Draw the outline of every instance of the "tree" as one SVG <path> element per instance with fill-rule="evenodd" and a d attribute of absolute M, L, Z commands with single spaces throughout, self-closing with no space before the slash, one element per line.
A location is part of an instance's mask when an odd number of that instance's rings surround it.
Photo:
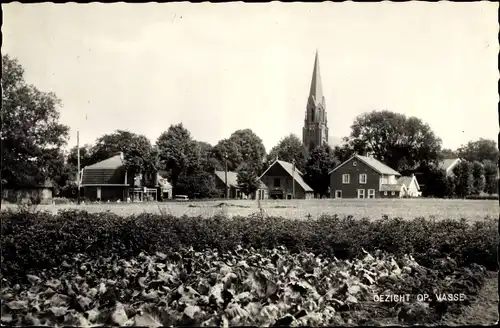
<path fill-rule="evenodd" d="M 224 157 L 227 152 L 228 158 L 228 170 L 235 171 L 244 163 L 248 164 L 254 171 L 259 172 L 261 171 L 266 154 L 262 139 L 257 136 L 251 129 L 244 129 L 235 131 L 228 139 L 221 140 L 214 148 L 214 155 L 220 163 L 224 163 Z"/>
<path fill-rule="evenodd" d="M 447 149 L 442 149 L 440 152 L 440 158 L 443 159 L 447 159 L 458 158 L 459 156 L 457 152 L 446 148 Z"/>
<path fill-rule="evenodd" d="M 436 165 L 428 165 L 422 164 L 416 171 L 415 173 L 418 177 L 419 184 L 423 187 L 423 195 L 427 197 L 435 197 L 442 198 L 446 196 L 451 196 L 455 191 L 447 191 L 447 184 L 448 184 L 446 175 L 445 170 L 441 169 Z"/>
<path fill-rule="evenodd" d="M 494 194 L 498 194 L 498 166 L 497 162 L 487 160 L 482 164 L 484 165 L 485 183 L 485 187 L 484 191 L 490 195 Z"/>
<path fill-rule="evenodd" d="M 248 196 L 252 194 L 258 190 L 259 186 L 259 182 L 258 177 L 253 167 L 247 164 L 242 164 L 239 168 L 237 172 L 237 181 L 238 185 L 243 193 Z"/>
<path fill-rule="evenodd" d="M 193 140 L 189 131 L 184 127 L 182 123 L 170 126 L 169 129 L 161 134 L 157 141 L 158 155 L 161 169 L 167 171 L 174 190 L 174 194 L 179 194 L 178 191 L 178 180 L 181 174 L 190 175 L 198 169 L 200 165 L 200 148 L 197 142 Z"/>
<path fill-rule="evenodd" d="M 324 145 L 325 146 L 317 147 L 311 151 L 306 165 L 305 174 L 305 180 L 321 198 L 328 193 L 328 188 L 330 183 L 329 174 L 328 174 L 338 163 L 330 146 Z"/>
<path fill-rule="evenodd" d="M 204 171 L 208 172 L 212 172 L 216 170 L 224 170 L 224 166 L 214 155 L 214 147 L 208 143 L 201 141 L 196 141 L 199 147 L 200 151 L 200 157 L 201 167 Z"/>
<path fill-rule="evenodd" d="M 190 174 L 186 171 L 181 172 L 177 179 L 176 188 L 176 193 L 186 195 L 192 198 L 212 198 L 216 196 L 218 192 L 216 188 L 214 175 L 202 170 L 197 170 Z"/>
<path fill-rule="evenodd" d="M 143 186 L 148 184 L 155 185 L 157 184 L 156 178 L 159 166 L 157 149 L 152 146 L 148 138 L 142 135 L 136 135 L 134 134 L 130 141 L 130 143 L 124 151 L 125 170 L 133 176 L 140 174 Z"/>
<path fill-rule="evenodd" d="M 266 162 L 269 166 L 277 158 L 284 161 L 291 163 L 295 161 L 297 169 L 301 171 L 305 171 L 306 160 L 305 155 L 305 148 L 303 145 L 301 140 L 294 134 L 290 134 L 279 141 L 277 145 L 273 147 L 267 156 Z"/>
<path fill-rule="evenodd" d="M 462 161 L 454 168 L 453 172 L 456 177 L 456 185 L 455 194 L 459 197 L 465 197 L 471 195 L 473 191 L 473 181 L 474 183 L 472 172 L 472 164 L 467 161 Z"/>
<path fill-rule="evenodd" d="M 484 191 L 485 187 L 485 173 L 483 164 L 475 160 L 472 164 L 473 187 L 472 193 L 476 195 L 480 194 Z"/>
<path fill-rule="evenodd" d="M 351 127 L 351 133 L 348 139 L 350 148 L 356 152 L 371 152 L 375 157 L 394 169 L 402 171 L 416 168 L 423 164 L 429 165 L 438 161 L 441 148 L 441 140 L 437 138 L 429 126 L 416 117 L 406 117 L 405 115 L 384 110 L 385 111 L 374 111 L 358 116 Z"/>
<path fill-rule="evenodd" d="M 476 161 L 482 162 L 486 160 L 493 161 L 498 161 L 499 157 L 499 152 L 497 144 L 494 140 L 480 138 L 479 140 L 475 141 L 471 141 L 459 148 L 457 152 L 460 158 L 464 159 L 471 162 Z"/>
<path fill-rule="evenodd" d="M 92 145 L 87 144 L 80 147 L 80 168 L 83 168 L 87 166 L 92 164 Z M 76 175 L 78 164 L 78 147 L 74 145 L 70 150 L 67 156 L 67 164 Z"/>
<path fill-rule="evenodd" d="M 455 197 L 456 184 L 456 180 L 454 176 L 449 176 L 447 177 L 446 178 L 446 187 L 445 196 L 451 198 Z"/>
<path fill-rule="evenodd" d="M 40 185 L 49 179 L 55 181 L 59 180 L 63 173 L 64 159 L 62 148 L 66 143 L 70 128 L 59 123 L 59 110 L 61 102 L 54 93 L 48 93 L 40 91 L 33 85 L 28 85 L 24 79 L 24 70 L 17 60 L 11 58 L 7 55 L 2 55 L 2 129 L 0 137 L 2 145 L 2 158 L 1 179 L 2 185 L 11 187 Z"/>

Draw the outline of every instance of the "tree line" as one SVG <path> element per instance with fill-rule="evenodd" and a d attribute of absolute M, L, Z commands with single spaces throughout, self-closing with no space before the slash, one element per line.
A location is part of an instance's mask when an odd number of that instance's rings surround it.
<path fill-rule="evenodd" d="M 189 131 L 181 123 L 172 125 L 157 138 L 154 144 L 145 136 L 128 131 L 118 130 L 102 136 L 93 144 L 80 147 L 81 167 L 87 166 L 124 152 L 126 169 L 141 176 L 144 184 L 150 183 L 158 173 L 167 178 L 174 188 L 174 194 L 195 195 L 202 198 L 217 197 L 220 193 L 215 186 L 214 170 L 238 171 L 238 183 L 246 194 L 250 194 L 256 190 L 258 185 L 257 177 L 277 158 L 294 163 L 318 197 L 328 195 L 329 183 L 328 172 L 336 166 L 356 153 L 360 154 L 371 153 L 375 157 L 405 175 L 413 173 L 418 174 L 418 179 L 425 187 L 426 196 L 443 197 L 462 197 L 483 192 L 496 194 L 498 189 L 496 175 L 499 152 L 495 141 L 483 139 L 472 141 L 456 150 L 442 149 L 440 140 L 428 125 L 418 118 L 384 110 L 369 112 L 358 116 L 353 122 L 350 135 L 344 138 L 342 144 L 332 147 L 328 145 L 317 147 L 307 154 L 301 141 L 294 133 L 284 137 L 267 153 L 261 138 L 249 129 L 238 130 L 215 145 L 193 139 Z M 77 168 L 77 148 L 73 147 L 67 152 L 63 151 L 69 137 L 69 128 L 59 122 L 59 109 L 62 104 L 55 94 L 42 92 L 25 82 L 23 69 L 16 59 L 2 55 L 2 161 L 1 180 L 3 187 L 28 186 L 42 183 L 48 179 L 52 180 L 60 193 L 67 193 L 75 187 Z M 441 159 L 459 157 L 465 160 L 455 171 L 453 177 L 447 177 L 439 166 Z"/>

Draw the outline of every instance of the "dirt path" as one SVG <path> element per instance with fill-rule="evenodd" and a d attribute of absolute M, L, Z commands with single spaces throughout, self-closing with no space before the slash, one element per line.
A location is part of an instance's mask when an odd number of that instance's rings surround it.
<path fill-rule="evenodd" d="M 465 326 L 472 325 L 489 325 L 496 324 L 499 319 L 499 310 L 498 305 L 499 301 L 498 288 L 498 272 L 490 272 L 489 276 L 485 282 L 483 287 L 470 306 L 465 307 L 462 314 L 458 316 L 449 314 L 444 317 L 440 325 L 461 325 Z"/>

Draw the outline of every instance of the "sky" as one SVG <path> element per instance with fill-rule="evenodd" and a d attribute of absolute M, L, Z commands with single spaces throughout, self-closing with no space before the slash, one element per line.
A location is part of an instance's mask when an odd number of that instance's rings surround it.
<path fill-rule="evenodd" d="M 448 2 L 308 3 L 230 3 L 104 4 L 3 4 L 2 53 L 17 58 L 25 70 L 25 80 L 42 91 L 53 92 L 62 100 L 61 122 L 71 127 L 69 146 L 76 146 L 76 133 L 80 130 L 80 144 L 93 143 L 100 136 L 120 129 L 146 135 L 153 143 L 170 125 L 182 122 L 195 139 L 215 144 L 238 129 L 250 128 L 261 138 L 268 151 L 291 132 L 301 138 L 315 55 L 317 49 L 328 118 L 329 133 L 333 142 L 349 134 L 354 118 L 365 112 L 383 109 L 418 117 L 430 125 L 445 147 L 454 149 L 469 141 L 481 138 L 496 139 L 499 129 L 498 106 L 498 4 L 491 2 L 452 3 Z"/>

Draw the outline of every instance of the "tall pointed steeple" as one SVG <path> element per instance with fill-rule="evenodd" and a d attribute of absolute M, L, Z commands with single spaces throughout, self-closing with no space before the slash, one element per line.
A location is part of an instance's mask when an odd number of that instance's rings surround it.
<path fill-rule="evenodd" d="M 325 99 L 323 94 L 319 63 L 319 57 L 317 49 L 316 52 L 310 90 L 307 103 L 305 119 L 303 131 L 303 143 L 307 150 L 310 151 L 314 148 L 326 144 L 328 141 L 328 134 L 327 117 Z"/>
<path fill-rule="evenodd" d="M 319 64 L 319 60 L 318 51 L 316 50 L 315 60 L 314 65 L 311 84 L 309 96 L 314 102 L 316 106 L 323 103 L 323 93 L 321 79 Z"/>

